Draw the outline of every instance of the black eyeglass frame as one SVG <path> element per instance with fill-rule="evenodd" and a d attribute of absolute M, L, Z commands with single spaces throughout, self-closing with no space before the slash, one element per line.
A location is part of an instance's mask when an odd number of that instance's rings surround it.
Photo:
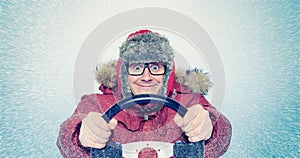
<path fill-rule="evenodd" d="M 164 72 L 160 74 L 153 74 L 151 71 L 149 67 L 150 64 L 154 64 L 159 62 L 153 62 L 149 63 L 140 63 L 144 65 L 144 67 L 143 71 L 139 74 L 133 74 L 129 73 L 129 64 L 126 64 L 127 73 L 132 76 L 141 76 L 144 72 L 146 68 L 148 68 L 148 72 L 149 71 L 151 75 L 157 76 L 160 75 L 164 75 L 166 72 L 167 66 L 166 65 L 162 63 L 162 64 L 164 67 Z"/>

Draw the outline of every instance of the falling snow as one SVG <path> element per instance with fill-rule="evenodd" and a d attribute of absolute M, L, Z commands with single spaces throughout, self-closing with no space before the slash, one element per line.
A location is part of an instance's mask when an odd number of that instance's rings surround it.
<path fill-rule="evenodd" d="M 222 59 L 226 76 L 226 94 L 224 103 L 219 110 L 225 114 L 231 122 L 233 127 L 233 133 L 231 145 L 224 157 L 299 157 L 300 153 L 300 99 L 299 57 L 300 21 L 300 1 L 232 1 L 228 2 L 192 1 L 187 5 L 178 0 L 181 5 L 157 1 L 149 2 L 125 1 L 68 1 L 24 0 L 17 1 L 9 0 L 0 2 L 0 54 L 0 105 L 1 128 L 0 135 L 0 157 L 60 157 L 60 153 L 55 144 L 60 123 L 71 115 L 77 104 L 73 96 L 73 75 L 74 65 L 79 48 L 89 33 L 104 20 L 122 11 L 144 6 L 153 6 L 164 7 L 178 11 L 191 17 L 205 29 L 214 41 Z"/>

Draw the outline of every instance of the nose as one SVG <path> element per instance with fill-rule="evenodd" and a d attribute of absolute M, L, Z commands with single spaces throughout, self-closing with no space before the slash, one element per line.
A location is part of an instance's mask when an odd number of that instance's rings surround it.
<path fill-rule="evenodd" d="M 147 68 L 146 68 L 140 79 L 145 82 L 149 82 L 153 80 L 152 77 L 152 76 Z"/>

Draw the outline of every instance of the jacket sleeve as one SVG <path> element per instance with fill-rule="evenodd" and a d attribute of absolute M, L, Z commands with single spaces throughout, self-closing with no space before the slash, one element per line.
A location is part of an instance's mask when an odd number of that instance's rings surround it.
<path fill-rule="evenodd" d="M 83 147 L 80 143 L 79 139 L 79 135 L 81 124 L 82 119 L 86 117 L 87 114 L 91 111 L 99 112 L 100 111 L 98 107 L 97 106 L 96 95 L 92 95 L 88 96 L 84 96 L 81 101 L 78 105 L 75 111 L 70 118 L 69 118 L 60 125 L 59 135 L 58 136 L 56 144 L 60 151 L 61 155 L 65 158 L 79 158 L 90 157 L 89 154 L 89 148 Z"/>
<path fill-rule="evenodd" d="M 213 130 L 211 138 L 205 141 L 205 158 L 216 158 L 221 156 L 226 152 L 229 147 L 232 133 L 232 128 L 230 123 L 228 119 L 223 115 L 214 107 L 206 100 L 204 96 L 200 96 L 200 103 L 205 109 L 209 111 L 209 115 L 212 121 L 213 125 Z"/>

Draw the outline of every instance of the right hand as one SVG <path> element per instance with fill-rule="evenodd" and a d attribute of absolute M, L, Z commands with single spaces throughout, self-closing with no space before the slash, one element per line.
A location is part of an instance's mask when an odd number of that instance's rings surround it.
<path fill-rule="evenodd" d="M 79 137 L 79 139 L 82 145 L 86 147 L 89 147 L 101 149 L 105 147 L 107 141 L 108 141 L 111 134 L 111 130 L 115 128 L 117 124 L 117 120 L 113 118 L 108 123 L 102 118 L 102 114 L 95 112 L 90 112 L 82 121 Z"/>

